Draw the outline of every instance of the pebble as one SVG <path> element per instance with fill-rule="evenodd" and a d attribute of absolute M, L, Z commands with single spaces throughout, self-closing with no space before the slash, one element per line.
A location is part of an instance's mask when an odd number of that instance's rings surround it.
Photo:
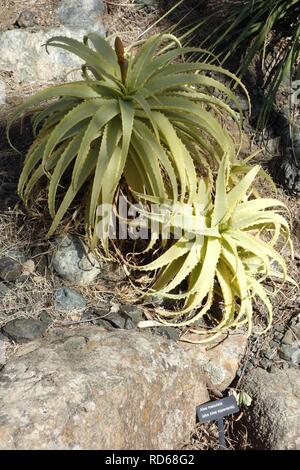
<path fill-rule="evenodd" d="M 31 341 L 37 338 L 43 334 L 47 328 L 48 324 L 39 320 L 31 318 L 23 318 L 10 321 L 5 325 L 2 329 L 3 334 L 15 342 L 20 343 Z"/>
<path fill-rule="evenodd" d="M 74 283 L 87 285 L 94 281 L 100 272 L 100 263 L 92 253 L 90 253 L 87 247 L 78 237 L 72 236 L 68 236 L 66 237 L 56 239 L 56 245 L 50 265 L 51 265 L 56 273 L 62 278 Z"/>
<path fill-rule="evenodd" d="M 285 325 L 283 324 L 278 324 L 280 325 L 276 325 L 274 328 L 275 331 L 277 332 L 284 333 L 285 329 Z"/>
<path fill-rule="evenodd" d="M 83 296 L 73 289 L 66 287 L 61 288 L 57 289 L 54 295 L 54 306 L 56 310 L 66 310 L 64 311 L 81 310 L 86 307 L 86 301 Z"/>
<path fill-rule="evenodd" d="M 115 312 L 108 315 L 104 318 L 102 320 L 109 323 L 116 328 L 125 329 L 133 329 L 135 326 L 132 320 L 129 315 L 124 312 L 120 311 L 119 312 Z"/>
<path fill-rule="evenodd" d="M 260 360 L 260 366 L 266 370 L 270 368 L 271 367 L 271 363 L 270 360 L 264 357 Z"/>
<path fill-rule="evenodd" d="M 273 349 L 269 349 L 265 351 L 264 350 L 263 355 L 266 359 L 271 360 L 276 356 L 276 351 L 272 350 Z"/>
<path fill-rule="evenodd" d="M 0 283 L 0 300 L 4 298 L 10 291 L 9 287 L 7 287 L 5 283 L 1 282 Z"/>
<path fill-rule="evenodd" d="M 104 4 L 102 0 L 62 0 L 58 9 L 58 16 L 60 20 L 63 24 L 70 25 L 73 27 L 85 25 L 89 25 L 94 22 L 96 23 L 100 15 L 104 12 L 105 8 Z"/>
<path fill-rule="evenodd" d="M 182 331 L 178 328 L 167 326 L 160 326 L 162 327 L 158 327 L 151 329 L 153 334 L 159 335 L 172 341 L 178 341 L 180 337 L 181 332 Z"/>
<path fill-rule="evenodd" d="M 300 349 L 299 345 L 292 346 L 283 344 L 280 348 L 279 350 L 279 354 L 280 358 L 290 362 L 293 362 L 295 364 L 300 364 Z"/>
<path fill-rule="evenodd" d="M 16 280 L 22 273 L 22 265 L 17 261 L 9 257 L 4 257 L 0 259 L 0 279 L 1 279 L 8 282 L 12 282 Z"/>
<path fill-rule="evenodd" d="M 283 333 L 278 331 L 275 331 L 274 334 L 274 338 L 280 341 L 281 341 L 282 337 L 283 337 Z"/>
<path fill-rule="evenodd" d="M 37 17 L 36 13 L 30 10 L 26 9 L 27 10 L 22 11 L 19 16 L 16 22 L 17 25 L 21 28 L 27 28 L 35 26 L 37 23 Z"/>
<path fill-rule="evenodd" d="M 90 322 L 94 325 L 96 325 L 104 328 L 108 330 L 114 330 L 114 327 L 107 321 L 106 321 L 102 318 L 97 318 L 97 315 L 99 315 L 99 313 L 93 310 L 89 310 L 91 311 L 84 312 L 84 313 L 81 318 L 82 321 Z"/>
<path fill-rule="evenodd" d="M 134 324 L 138 324 L 141 321 L 145 319 L 144 312 L 142 308 L 138 306 L 130 304 L 122 304 L 120 307 L 120 312 L 126 314 L 131 319 Z"/>
<path fill-rule="evenodd" d="M 294 333 L 291 329 L 288 329 L 283 338 L 282 341 L 283 344 L 292 346 L 297 340 Z"/>

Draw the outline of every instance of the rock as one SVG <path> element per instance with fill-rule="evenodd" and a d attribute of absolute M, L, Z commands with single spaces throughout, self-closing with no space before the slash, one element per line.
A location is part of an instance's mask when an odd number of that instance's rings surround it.
<path fill-rule="evenodd" d="M 22 265 L 17 261 L 16 261 L 9 257 L 4 257 L 0 259 L 0 279 L 9 282 L 15 281 L 22 273 Z"/>
<path fill-rule="evenodd" d="M 277 157 L 271 161 L 270 169 L 275 181 L 289 191 L 293 195 L 299 196 L 300 192 L 300 178 L 299 165 L 297 160 L 290 152 L 281 157 Z M 298 160 L 300 161 L 300 157 Z"/>
<path fill-rule="evenodd" d="M 0 282 L 0 300 L 2 300 L 10 291 L 9 287 L 8 287 L 2 282 Z"/>
<path fill-rule="evenodd" d="M 294 335 L 294 338 L 300 340 L 300 316 L 299 314 L 291 321 L 290 328 Z"/>
<path fill-rule="evenodd" d="M 235 377 L 240 361 L 244 355 L 247 343 L 247 338 L 245 334 L 241 333 L 232 333 L 226 339 L 225 335 L 207 344 L 195 344 L 180 342 L 181 347 L 191 352 L 195 358 L 199 365 L 203 367 L 209 378 L 212 385 L 221 390 L 225 390 L 231 383 Z M 192 341 L 199 341 L 199 336 L 196 334 L 189 334 L 188 339 Z"/>
<path fill-rule="evenodd" d="M 266 370 L 268 370 L 271 366 L 271 361 L 268 359 L 264 357 L 260 359 L 259 363 L 260 367 L 261 367 Z"/>
<path fill-rule="evenodd" d="M 275 351 L 272 349 L 268 349 L 263 352 L 263 356 L 268 360 L 273 360 L 276 355 L 276 351 Z"/>
<path fill-rule="evenodd" d="M 54 308 L 57 310 L 67 310 L 65 311 L 81 310 L 86 307 L 86 302 L 82 295 L 73 289 L 66 287 L 61 288 L 57 289 L 54 295 Z"/>
<path fill-rule="evenodd" d="M 293 345 L 293 344 L 297 338 L 296 339 L 295 335 L 291 329 L 288 329 L 285 334 L 282 340 L 282 343 L 286 345 Z"/>
<path fill-rule="evenodd" d="M 37 16 L 35 12 L 31 10 L 26 9 L 21 12 L 16 22 L 17 26 L 18 26 L 21 28 L 25 28 L 34 27 L 37 23 Z"/>
<path fill-rule="evenodd" d="M 113 330 L 116 328 L 109 323 L 111 322 L 106 321 L 102 318 L 101 317 L 99 318 L 98 314 L 92 309 L 89 311 L 85 311 L 82 316 L 81 319 L 82 322 L 86 322 L 86 323 L 90 322 L 91 324 L 99 326 L 106 329 L 107 330 Z"/>
<path fill-rule="evenodd" d="M 21 82 L 31 82 L 36 83 L 58 81 L 64 81 L 68 75 L 68 80 L 77 79 L 81 77 L 79 72 L 67 74 L 76 68 L 82 66 L 82 61 L 74 55 L 62 49 L 53 47 L 49 48 L 49 54 L 47 54 L 45 47 L 42 47 L 48 39 L 54 36 L 66 36 L 82 41 L 83 36 L 88 32 L 87 27 L 77 28 L 72 28 L 65 26 L 54 28 L 34 32 L 24 29 L 17 29 L 0 32 L 0 53 L 1 61 L 0 70 L 13 74 L 9 79 L 16 83 Z M 89 31 L 95 31 L 103 35 L 105 34 L 104 29 L 101 23 L 97 21 Z"/>
<path fill-rule="evenodd" d="M 153 328 L 151 330 L 153 334 L 159 335 L 173 341 L 178 341 L 180 337 L 181 333 L 181 330 L 177 328 L 165 326 L 161 326 Z"/>
<path fill-rule="evenodd" d="M 78 327 L 72 330 L 53 330 L 47 337 L 26 350 L 19 349 L 16 357 L 9 360 L 0 376 L 0 397 L 2 405 L 0 411 L 0 449 L 131 449 L 171 449 L 188 436 L 195 422 L 195 408 L 209 399 L 202 369 L 189 352 L 164 339 L 133 331 L 116 330 L 109 332 L 97 327 Z"/>
<path fill-rule="evenodd" d="M 290 361 L 295 364 L 300 364 L 300 345 L 299 343 L 295 343 L 292 345 L 287 345 L 285 344 L 281 345 L 280 349 L 279 349 L 278 353 L 280 357 L 281 358 L 287 361 Z"/>
<path fill-rule="evenodd" d="M 248 438 L 252 441 L 251 443 L 254 448 L 266 450 L 300 450 L 300 409 L 299 405 L 300 389 L 300 371 L 295 369 L 280 370 L 273 368 L 274 372 L 270 373 L 258 368 L 246 374 L 241 385 L 242 389 L 251 396 L 252 400 L 251 406 L 246 413 L 246 424 L 248 432 Z"/>
<path fill-rule="evenodd" d="M 285 330 L 285 325 L 283 324 L 279 324 L 275 326 L 274 329 L 277 332 L 282 334 L 282 336 Z"/>
<path fill-rule="evenodd" d="M 100 272 L 100 263 L 84 244 L 79 238 L 68 236 L 64 238 L 60 238 L 56 240 L 56 247 L 50 264 L 51 264 L 55 272 L 62 278 L 76 284 L 89 284 L 94 281 Z"/>
<path fill-rule="evenodd" d="M 118 313 L 113 313 L 102 319 L 104 321 L 108 322 L 113 326 L 116 328 L 127 329 L 133 329 L 134 325 L 131 319 L 127 315 L 120 312 Z"/>
<path fill-rule="evenodd" d="M 279 332 L 280 331 L 276 331 L 275 330 L 274 335 L 275 340 L 280 341 L 281 341 L 283 337 L 283 333 Z"/>
<path fill-rule="evenodd" d="M 3 335 L 0 332 L 0 371 L 6 363 L 6 348 L 7 338 Z"/>
<path fill-rule="evenodd" d="M 160 0 L 139 0 L 139 2 L 137 3 L 139 3 L 146 6 L 157 6 L 157 5 L 159 1 Z"/>
<path fill-rule="evenodd" d="M 127 276 L 125 272 L 121 267 L 119 263 L 113 262 L 102 263 L 104 264 L 101 267 L 101 280 L 107 281 L 106 282 L 110 285 L 114 285 L 117 283 L 119 284 L 127 279 Z"/>
<path fill-rule="evenodd" d="M 129 305 L 125 305 L 119 306 L 116 309 L 112 307 L 109 313 L 105 315 L 102 319 L 103 322 L 107 322 L 111 324 L 114 328 L 129 329 L 133 329 L 137 324 L 143 317 L 143 312 L 140 308 L 133 305 Z"/>
<path fill-rule="evenodd" d="M 130 304 L 124 304 L 120 305 L 120 311 L 128 316 L 132 321 L 136 326 L 140 321 L 141 321 L 145 319 L 144 314 L 144 312 L 142 308 L 136 305 Z"/>
<path fill-rule="evenodd" d="M 249 111 L 249 103 L 247 97 L 241 94 L 234 93 L 239 102 L 240 108 L 241 111 L 244 112 Z M 234 101 L 230 101 L 229 106 L 234 110 L 238 112 L 239 110 L 238 106 L 236 105 Z"/>
<path fill-rule="evenodd" d="M 39 320 L 47 327 L 52 323 L 52 319 L 48 312 L 44 311 L 43 310 L 39 316 Z"/>
<path fill-rule="evenodd" d="M 23 273 L 22 274 L 26 276 L 28 276 L 32 274 L 35 270 L 35 264 L 33 260 L 27 260 L 22 266 Z"/>
<path fill-rule="evenodd" d="M 25 262 L 26 262 L 27 257 L 25 252 L 14 248 L 11 248 L 6 251 L 6 255 L 16 261 L 17 261 L 22 264 Z"/>
<path fill-rule="evenodd" d="M 21 343 L 34 340 L 40 336 L 44 333 L 48 325 L 38 320 L 31 318 L 23 318 L 10 321 L 4 326 L 2 330 L 3 334 L 12 340 L 18 343 Z"/>
<path fill-rule="evenodd" d="M 57 11 L 59 19 L 63 24 L 72 26 L 83 27 L 83 25 L 92 26 L 99 21 L 101 15 L 105 12 L 105 8 L 103 0 L 62 0 L 60 5 Z"/>
<path fill-rule="evenodd" d="M 0 105 L 2 105 L 6 104 L 6 85 L 4 81 L 0 80 Z M 0 193 L 1 195 L 1 190 Z"/>

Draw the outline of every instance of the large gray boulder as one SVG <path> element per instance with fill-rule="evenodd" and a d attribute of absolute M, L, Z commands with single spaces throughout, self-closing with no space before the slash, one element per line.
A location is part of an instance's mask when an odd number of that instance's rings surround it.
<path fill-rule="evenodd" d="M 258 368 L 248 373 L 243 382 L 242 387 L 252 398 L 252 404 L 246 415 L 248 434 L 255 448 L 277 450 L 300 450 L 300 370 L 292 368 L 285 370 L 279 370 L 269 373 L 262 369 Z"/>
<path fill-rule="evenodd" d="M 17 29 L 5 31 L 0 34 L 0 71 L 11 73 L 13 78 L 14 82 L 29 82 L 40 83 L 76 79 L 80 77 L 79 73 L 73 72 L 70 74 L 75 68 L 80 68 L 82 61 L 74 55 L 65 50 L 53 47 L 49 48 L 49 54 L 43 46 L 50 37 L 57 36 L 64 36 L 71 37 L 80 41 L 87 32 L 87 28 L 73 28 L 69 26 L 61 26 L 61 27 L 33 32 L 26 29 Z M 104 31 L 103 25 L 99 24 L 93 29 L 103 35 Z"/>
<path fill-rule="evenodd" d="M 180 344 L 146 332 L 118 330 L 110 331 L 94 326 L 83 326 L 72 329 L 57 329 L 50 332 L 47 337 L 21 346 L 15 356 L 8 360 L 0 375 L 0 449 L 173 449 L 187 437 L 195 422 L 195 406 L 208 401 L 207 380 L 212 378 L 205 370 L 204 363 L 213 361 L 203 348 L 201 362 L 198 344 L 186 350 Z M 224 340 L 232 350 L 230 343 L 237 340 L 232 336 Z M 220 351 L 217 360 L 219 369 L 223 360 Z M 228 386 L 228 382 L 219 386 Z"/>
<path fill-rule="evenodd" d="M 138 333 L 108 332 L 93 328 L 84 328 L 75 332 L 59 332 L 46 342 L 19 352 L 19 356 L 7 364 L 0 377 L 0 393 L 2 405 L 0 413 L 0 449 L 107 449 L 170 448 L 186 434 L 194 419 L 196 405 L 208 399 L 203 375 L 200 369 L 194 367 L 190 357 L 172 343 Z"/>

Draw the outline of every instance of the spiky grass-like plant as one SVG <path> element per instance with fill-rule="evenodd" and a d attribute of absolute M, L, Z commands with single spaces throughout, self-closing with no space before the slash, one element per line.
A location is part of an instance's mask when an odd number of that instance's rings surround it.
<path fill-rule="evenodd" d="M 209 332 L 215 337 L 230 328 L 248 324 L 248 333 L 252 331 L 253 299 L 257 298 L 265 305 L 268 317 L 265 332 L 272 324 L 272 308 L 268 291 L 262 283 L 269 277 L 294 282 L 287 274 L 285 261 L 274 246 L 281 235 L 286 243 L 290 243 L 290 235 L 288 223 L 279 211 L 287 208 L 282 202 L 271 198 L 253 198 L 252 187 L 260 166 L 254 166 L 231 190 L 229 184 L 230 164 L 226 156 L 220 165 L 214 191 L 209 180 L 201 179 L 199 183 L 196 197 L 190 207 L 184 206 L 172 212 L 168 219 L 173 234 L 182 234 L 162 255 L 148 264 L 137 268 L 147 271 L 157 271 L 149 293 L 155 293 L 168 299 L 184 302 L 182 308 L 170 311 L 160 309 L 157 313 L 162 322 L 175 326 L 193 325 L 211 310 L 213 301 L 216 296 L 220 297 L 224 302 L 222 319 Z M 145 211 L 146 216 L 150 219 L 162 222 L 161 215 Z M 199 332 L 207 334 L 206 329 Z M 150 197 L 151 203 L 156 201 Z"/>
<path fill-rule="evenodd" d="M 223 18 L 221 22 L 203 42 L 202 46 L 216 53 L 221 63 L 234 56 L 241 45 L 245 50 L 241 64 L 236 73 L 240 78 L 244 76 L 256 54 L 260 54 L 263 65 L 270 38 L 272 44 L 278 44 L 282 38 L 285 42 L 280 49 L 278 56 L 268 72 L 268 78 L 265 84 L 265 100 L 257 124 L 259 128 L 263 128 L 266 124 L 280 85 L 285 77 L 296 80 L 300 78 L 300 0 L 234 0 L 217 7 L 218 11 L 212 13 L 212 17 L 216 14 Z M 204 24 L 201 20 L 199 27 Z"/>
<path fill-rule="evenodd" d="M 47 41 L 47 46 L 62 48 L 76 55 L 83 60 L 83 80 L 48 88 L 31 97 L 16 109 L 10 120 L 9 125 L 27 110 L 51 99 L 47 106 L 35 112 L 33 118 L 33 128 L 36 138 L 27 155 L 18 188 L 19 193 L 27 205 L 36 184 L 44 174 L 48 177 L 48 207 L 53 220 L 49 235 L 53 234 L 83 185 L 89 181 L 88 195 L 85 201 L 87 230 L 94 248 L 98 241 L 95 229 L 97 222 L 97 207 L 101 204 L 113 204 L 116 192 L 123 177 L 132 191 L 145 193 L 162 199 L 169 198 L 182 201 L 191 201 L 196 194 L 198 173 L 209 161 L 218 166 L 224 155 L 228 155 L 231 162 L 236 163 L 237 152 L 231 136 L 220 126 L 216 114 L 226 111 L 240 126 L 239 117 L 226 103 L 208 93 L 211 87 L 217 89 L 239 104 L 232 92 L 220 82 L 205 75 L 209 71 L 219 71 L 234 79 L 232 74 L 215 66 L 197 62 L 193 63 L 181 61 L 185 55 L 200 50 L 192 47 L 182 48 L 176 37 L 166 34 L 157 35 L 136 45 L 138 52 L 132 53 L 133 47 L 124 52 L 122 41 L 117 37 L 114 50 L 104 38 L 92 32 L 84 38 L 83 43 L 67 37 L 55 37 Z M 72 172 L 69 184 L 65 190 L 62 201 L 58 204 L 57 192 L 67 171 Z M 102 239 L 104 247 L 108 253 L 108 239 Z"/>

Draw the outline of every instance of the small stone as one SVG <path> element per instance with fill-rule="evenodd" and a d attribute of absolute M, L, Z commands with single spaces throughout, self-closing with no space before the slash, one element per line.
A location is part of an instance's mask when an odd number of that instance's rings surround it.
<path fill-rule="evenodd" d="M 165 300 L 162 296 L 158 295 L 150 295 L 146 297 L 143 303 L 143 305 L 148 305 L 161 306 L 163 305 Z"/>
<path fill-rule="evenodd" d="M 267 359 L 263 357 L 260 361 L 260 365 L 263 369 L 268 370 L 271 365 L 270 361 Z"/>
<path fill-rule="evenodd" d="M 274 338 L 280 341 L 281 341 L 282 337 L 283 337 L 283 333 L 279 332 L 280 331 L 275 331 L 274 334 Z"/>
<path fill-rule="evenodd" d="M 39 320 L 44 324 L 47 326 L 48 326 L 52 323 L 52 319 L 48 312 L 44 311 L 43 310 L 39 316 Z"/>
<path fill-rule="evenodd" d="M 3 334 L 12 340 L 18 343 L 21 343 L 34 340 L 43 334 L 47 328 L 46 324 L 38 320 L 31 318 L 26 318 L 13 320 L 9 322 L 4 326 L 2 330 Z"/>
<path fill-rule="evenodd" d="M 124 304 L 120 306 L 120 310 L 121 312 L 126 314 L 131 319 L 133 323 L 137 325 L 139 322 L 145 319 L 144 312 L 142 308 L 135 305 L 129 304 Z"/>
<path fill-rule="evenodd" d="M 22 264 L 25 262 L 26 262 L 27 257 L 25 252 L 14 248 L 9 248 L 5 255 L 14 260 L 17 261 L 21 264 Z"/>
<path fill-rule="evenodd" d="M 278 324 L 280 325 L 276 325 L 274 328 L 275 331 L 277 332 L 284 333 L 285 329 L 285 325 L 283 324 Z"/>
<path fill-rule="evenodd" d="M 296 321 L 293 325 L 292 323 L 290 328 L 294 335 L 294 339 L 300 340 L 300 323 L 296 323 Z"/>
<path fill-rule="evenodd" d="M 113 262 L 109 262 L 104 264 L 101 266 L 101 280 L 103 280 L 110 284 L 120 283 L 126 280 L 127 276 L 125 272 L 122 268 L 119 263 Z"/>
<path fill-rule="evenodd" d="M 283 344 L 292 346 L 296 341 L 297 343 L 297 337 L 296 339 L 295 335 L 291 329 L 288 329 L 283 338 L 282 341 Z"/>
<path fill-rule="evenodd" d="M 181 332 L 182 331 L 178 328 L 167 326 L 160 326 L 162 327 L 153 328 L 152 332 L 155 334 L 159 335 L 168 339 L 172 341 L 178 341 L 180 337 Z"/>
<path fill-rule="evenodd" d="M 97 312 L 89 311 L 88 312 L 84 312 L 84 313 L 81 318 L 81 320 L 88 323 L 89 322 L 91 322 L 91 324 L 99 326 L 104 328 L 107 330 L 114 330 L 114 328 L 107 320 L 106 322 L 104 318 L 98 318 L 98 316 Z"/>
<path fill-rule="evenodd" d="M 5 363 L 5 352 L 6 346 L 9 342 L 8 338 L 0 332 L 0 369 L 2 364 L 3 366 Z"/>
<path fill-rule="evenodd" d="M 114 312 L 108 315 L 105 318 L 101 319 L 109 323 L 116 328 L 125 329 L 133 329 L 135 325 L 134 324 L 129 315 L 128 315 L 124 312 L 120 311 L 118 312 Z"/>
<path fill-rule="evenodd" d="M 85 285 L 89 284 L 94 281 L 100 272 L 100 261 L 91 253 L 89 251 L 85 244 L 77 237 L 68 236 L 64 238 L 60 238 L 56 240 L 56 247 L 51 262 L 52 267 L 60 277 L 74 283 Z"/>
<path fill-rule="evenodd" d="M 14 260 L 8 257 L 4 257 L 0 259 L 0 279 L 9 282 L 15 281 L 22 273 L 22 266 L 19 262 Z"/>
<path fill-rule="evenodd" d="M 22 265 L 23 271 L 23 275 L 28 276 L 32 274 L 35 270 L 35 264 L 33 260 L 28 260 Z"/>
<path fill-rule="evenodd" d="M 73 289 L 67 287 L 63 287 L 56 290 L 54 297 L 54 306 L 56 310 L 64 310 L 68 311 L 77 310 L 83 310 L 86 306 L 86 301 L 83 296 Z"/>
<path fill-rule="evenodd" d="M 266 359 L 271 360 L 275 357 L 276 353 L 274 350 L 270 349 L 269 349 L 265 351 L 264 350 L 263 355 Z"/>
<path fill-rule="evenodd" d="M 280 343 L 278 342 L 280 341 L 273 340 L 271 341 L 270 342 L 270 347 L 274 349 L 277 349 L 278 348 Z"/>
<path fill-rule="evenodd" d="M 292 346 L 288 345 L 282 345 L 280 349 L 279 350 L 279 357 L 287 361 L 292 362 L 295 364 L 300 364 L 300 349 L 299 345 Z"/>
<path fill-rule="evenodd" d="M 105 9 L 104 4 L 102 0 L 62 0 L 60 5 L 58 9 L 58 15 L 61 22 L 66 25 L 75 26 L 81 26 L 85 24 L 89 25 L 99 20 L 100 15 L 104 13 Z"/>
<path fill-rule="evenodd" d="M 10 291 L 9 287 L 8 287 L 2 282 L 0 282 L 0 300 L 4 298 Z"/>
<path fill-rule="evenodd" d="M 36 13 L 28 9 L 21 12 L 16 22 L 17 25 L 21 28 L 27 28 L 35 26 L 37 23 L 37 17 Z"/>

